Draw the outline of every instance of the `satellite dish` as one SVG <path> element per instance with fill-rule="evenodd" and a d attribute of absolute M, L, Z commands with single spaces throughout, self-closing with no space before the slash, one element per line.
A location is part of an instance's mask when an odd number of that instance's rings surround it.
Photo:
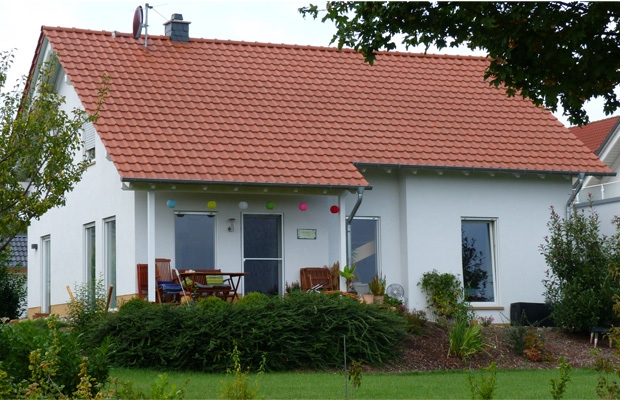
<path fill-rule="evenodd" d="M 133 19 L 133 37 L 138 40 L 140 36 L 142 31 L 143 25 L 143 10 L 141 6 L 138 6 L 135 11 Z"/>

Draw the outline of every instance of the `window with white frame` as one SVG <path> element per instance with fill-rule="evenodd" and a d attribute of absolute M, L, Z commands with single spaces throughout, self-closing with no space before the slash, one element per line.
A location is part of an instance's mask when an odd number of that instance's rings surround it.
<path fill-rule="evenodd" d="M 96 131 L 92 122 L 88 122 L 84 124 L 83 129 L 84 154 L 86 158 L 90 160 L 94 160 L 95 156 L 95 141 Z"/>
<path fill-rule="evenodd" d="M 461 227 L 462 237 L 462 262 L 463 280 L 466 296 L 466 300 L 470 302 L 492 302 L 496 301 L 496 280 L 495 257 L 495 227 L 496 221 L 493 219 L 462 219 Z"/>
<path fill-rule="evenodd" d="M 356 266 L 355 273 L 361 283 L 369 283 L 373 277 L 380 275 L 378 251 L 379 231 L 379 219 L 375 217 L 357 217 L 353 219 L 351 226 L 351 245 L 352 263 Z"/>
<path fill-rule="evenodd" d="M 106 287 L 113 286 L 113 289 L 110 301 L 110 308 L 117 308 L 116 292 L 117 294 L 116 273 L 116 221 L 113 217 L 108 219 L 104 220 L 104 253 L 105 275 Z"/>
<path fill-rule="evenodd" d="M 177 269 L 192 269 L 196 270 L 205 269 L 216 269 L 215 264 L 215 213 L 201 212 L 181 212 L 175 212 L 175 263 Z"/>
<path fill-rule="evenodd" d="M 94 299 L 96 294 L 96 240 L 95 223 L 91 223 L 84 225 L 84 247 L 86 279 L 91 297 L 91 299 Z"/>

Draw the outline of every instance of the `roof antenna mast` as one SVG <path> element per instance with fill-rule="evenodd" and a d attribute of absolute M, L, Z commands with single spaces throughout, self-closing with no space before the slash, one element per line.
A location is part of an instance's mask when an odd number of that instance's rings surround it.
<path fill-rule="evenodd" d="M 145 5 L 145 16 L 143 12 L 142 6 L 138 6 L 134 12 L 133 25 L 133 37 L 138 40 L 144 27 L 145 30 L 145 48 L 148 44 L 148 10 L 154 8 L 147 3 Z"/>

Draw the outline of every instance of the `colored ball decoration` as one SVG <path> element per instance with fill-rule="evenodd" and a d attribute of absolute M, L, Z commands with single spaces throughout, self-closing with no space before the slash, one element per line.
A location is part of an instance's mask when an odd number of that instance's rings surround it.
<path fill-rule="evenodd" d="M 340 208 L 338 206 L 334 205 L 330 207 L 330 210 L 332 214 L 337 214 L 340 210 Z"/>
<path fill-rule="evenodd" d="M 309 208 L 308 207 L 307 203 L 303 202 L 302 202 L 300 203 L 299 204 L 299 210 L 304 211 L 305 211 Z"/>
<path fill-rule="evenodd" d="M 248 208 L 248 203 L 244 201 L 240 201 L 242 202 L 239 202 L 239 208 L 242 210 L 244 210 Z"/>
<path fill-rule="evenodd" d="M 207 203 L 207 207 L 210 209 L 214 209 L 218 206 L 217 205 L 215 201 L 210 201 Z"/>
<path fill-rule="evenodd" d="M 167 201 L 167 204 L 166 202 L 168 208 L 175 208 L 176 206 L 176 201 L 172 199 L 171 199 Z"/>
<path fill-rule="evenodd" d="M 266 208 L 270 210 L 273 210 L 275 207 L 275 205 L 273 201 L 270 201 L 266 202 Z"/>

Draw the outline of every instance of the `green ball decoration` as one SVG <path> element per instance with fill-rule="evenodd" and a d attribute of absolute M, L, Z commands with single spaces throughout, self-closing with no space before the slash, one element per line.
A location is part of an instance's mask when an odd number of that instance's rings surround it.
<path fill-rule="evenodd" d="M 217 206 L 215 201 L 210 201 L 207 203 L 207 207 L 210 209 L 215 209 L 216 207 Z"/>
<path fill-rule="evenodd" d="M 275 207 L 275 206 L 274 202 L 270 201 L 269 200 L 266 204 L 266 208 L 269 210 L 273 210 Z"/>

